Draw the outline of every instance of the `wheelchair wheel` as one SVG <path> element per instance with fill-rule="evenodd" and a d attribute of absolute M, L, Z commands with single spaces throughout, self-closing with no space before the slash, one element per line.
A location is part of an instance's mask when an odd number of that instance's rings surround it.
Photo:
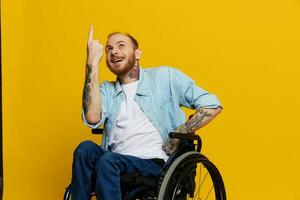
<path fill-rule="evenodd" d="M 71 195 L 71 185 L 69 185 L 66 189 L 66 191 L 65 191 L 63 200 L 72 200 Z M 92 193 L 91 198 L 91 200 L 97 200 L 96 197 L 95 193 Z"/>
<path fill-rule="evenodd" d="M 158 200 L 222 200 L 226 200 L 226 194 L 224 184 L 221 175 L 215 165 L 211 162 L 203 155 L 198 152 L 187 152 L 182 155 L 174 161 L 167 172 L 161 176 L 163 177 L 159 184 L 160 187 L 158 196 Z"/>

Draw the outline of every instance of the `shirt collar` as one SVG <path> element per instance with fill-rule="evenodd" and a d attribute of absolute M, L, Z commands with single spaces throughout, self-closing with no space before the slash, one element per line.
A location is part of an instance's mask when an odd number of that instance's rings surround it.
<path fill-rule="evenodd" d="M 139 69 L 140 67 L 139 74 L 139 79 L 137 91 L 136 93 L 143 96 L 147 96 L 147 92 L 146 87 L 147 89 L 146 80 L 144 79 L 147 79 L 147 75 L 144 71 L 144 70 L 140 65 Z M 115 91 L 116 91 L 114 95 L 114 97 L 118 96 L 123 90 L 121 86 L 120 82 L 117 78 L 115 86 Z"/>

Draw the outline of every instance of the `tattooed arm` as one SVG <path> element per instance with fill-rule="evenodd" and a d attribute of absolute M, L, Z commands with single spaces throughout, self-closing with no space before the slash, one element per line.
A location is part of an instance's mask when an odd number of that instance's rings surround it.
<path fill-rule="evenodd" d="M 188 121 L 177 128 L 174 132 L 188 133 L 192 133 L 196 131 L 202 127 L 207 124 L 213 119 L 222 111 L 222 107 L 218 106 L 220 107 L 214 108 L 201 108 L 197 110 L 196 111 Z"/>
<path fill-rule="evenodd" d="M 85 117 L 88 123 L 93 124 L 95 124 L 100 121 L 101 107 L 101 100 L 99 88 L 98 71 L 98 66 L 103 54 L 103 48 L 101 44 L 96 40 L 93 40 L 93 26 L 91 26 L 89 32 L 87 50 L 86 74 L 84 87 L 82 101 L 82 105 Z"/>
<path fill-rule="evenodd" d="M 213 119 L 222 111 L 222 107 L 220 106 L 216 108 L 201 108 L 197 110 L 196 111 L 188 121 L 177 128 L 172 132 L 188 133 L 192 133 L 196 131 L 202 127 L 207 124 Z M 179 145 L 180 141 L 179 139 L 172 138 L 168 138 L 170 139 L 167 139 L 163 146 L 163 150 L 169 155 L 170 155 L 176 150 Z"/>
<path fill-rule="evenodd" d="M 173 84 L 174 91 L 177 91 L 179 101 L 179 105 L 184 107 L 191 108 L 198 108 L 193 116 L 186 122 L 173 130 L 171 131 L 175 132 L 190 133 L 194 132 L 208 123 L 218 115 L 222 110 L 222 106 L 216 95 L 208 92 L 202 88 L 196 85 L 194 81 L 189 77 L 183 73 L 179 70 L 174 69 L 169 73 L 172 75 L 170 80 Z M 179 140 L 174 138 L 168 138 L 163 145 L 163 150 L 168 154 L 172 154 L 177 148 L 179 144 Z M 212 105 L 216 108 L 211 108 Z"/>

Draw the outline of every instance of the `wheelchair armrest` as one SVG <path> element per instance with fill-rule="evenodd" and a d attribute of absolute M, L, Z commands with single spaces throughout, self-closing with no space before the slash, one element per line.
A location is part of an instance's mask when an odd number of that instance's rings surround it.
<path fill-rule="evenodd" d="M 174 132 L 170 132 L 169 135 L 170 138 L 175 138 L 183 140 L 192 140 L 192 141 L 196 140 L 197 142 L 197 147 L 196 151 L 200 152 L 201 150 L 202 145 L 202 141 L 199 135 L 193 133 L 189 134 L 191 133 L 184 133 Z"/>
<path fill-rule="evenodd" d="M 92 131 L 92 134 L 103 134 L 104 130 L 103 128 L 95 128 L 97 129 L 92 129 L 91 133 Z"/>

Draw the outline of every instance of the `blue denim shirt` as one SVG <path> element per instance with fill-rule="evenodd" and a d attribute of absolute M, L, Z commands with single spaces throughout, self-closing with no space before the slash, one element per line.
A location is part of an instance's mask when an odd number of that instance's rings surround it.
<path fill-rule="evenodd" d="M 168 137 L 168 134 L 186 121 L 186 116 L 181 107 L 182 106 L 193 109 L 206 108 L 216 108 L 222 104 L 214 94 L 209 93 L 196 85 L 192 79 L 180 71 L 170 67 L 163 66 L 161 67 L 150 68 L 144 69 L 140 67 L 139 81 L 137 91 L 134 99 L 139 106 L 156 128 L 165 142 Z M 95 125 L 88 124 L 83 113 L 82 116 L 84 124 L 92 128 L 96 128 L 104 124 L 104 135 L 102 139 L 102 146 L 106 149 L 108 148 L 109 140 L 108 136 L 116 119 L 120 103 L 124 100 L 125 96 L 119 81 L 110 82 L 105 80 L 99 87 L 101 96 L 102 106 L 101 120 Z"/>

